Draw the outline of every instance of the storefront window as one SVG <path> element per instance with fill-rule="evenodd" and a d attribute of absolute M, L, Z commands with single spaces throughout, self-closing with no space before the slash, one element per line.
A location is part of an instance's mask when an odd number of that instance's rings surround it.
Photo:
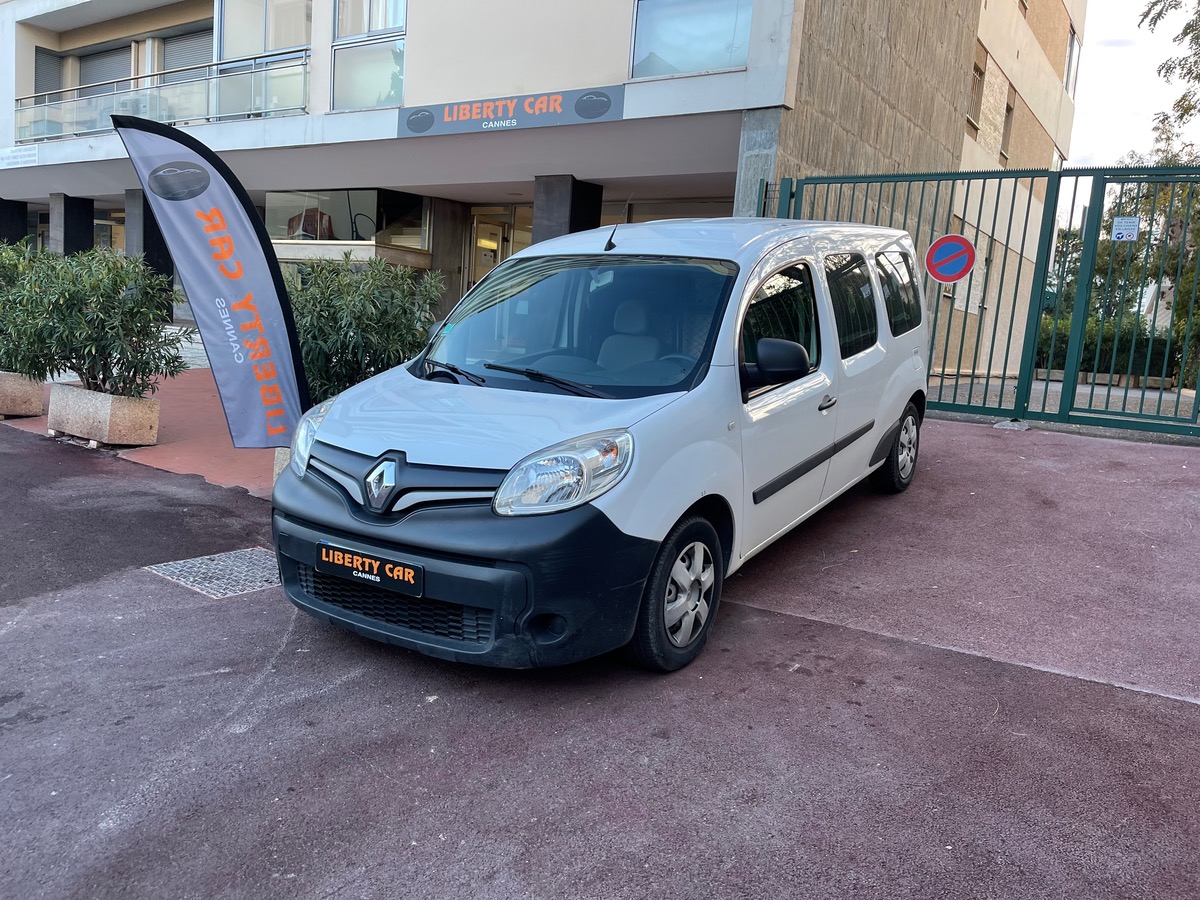
<path fill-rule="evenodd" d="M 264 219 L 271 240 L 370 241 L 381 245 L 419 250 L 429 250 L 426 199 L 418 195 L 382 190 L 323 190 L 309 191 L 267 192 Z"/>
<path fill-rule="evenodd" d="M 638 0 L 634 44 L 633 78 L 653 77 L 746 67 L 748 56 L 752 0 Z"/>
<path fill-rule="evenodd" d="M 404 39 L 334 47 L 334 69 L 333 108 L 338 110 L 396 106 L 403 106 L 404 54 Z"/>

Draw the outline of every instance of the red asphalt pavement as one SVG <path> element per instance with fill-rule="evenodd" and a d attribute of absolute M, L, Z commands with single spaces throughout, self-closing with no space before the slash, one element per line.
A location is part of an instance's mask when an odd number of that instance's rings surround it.
<path fill-rule="evenodd" d="M 695 665 L 666 678 L 636 671 L 619 654 L 563 669 L 511 673 L 432 661 L 327 627 L 293 609 L 276 588 L 214 601 L 137 567 L 262 542 L 268 505 L 244 494 L 0 427 L 0 504 L 16 531 L 0 595 L 0 896 L 22 897 L 460 897 L 1197 898 L 1200 889 L 1200 449 L 927 420 L 917 480 L 907 493 L 886 499 L 856 488 L 731 578 L 710 645 Z"/>

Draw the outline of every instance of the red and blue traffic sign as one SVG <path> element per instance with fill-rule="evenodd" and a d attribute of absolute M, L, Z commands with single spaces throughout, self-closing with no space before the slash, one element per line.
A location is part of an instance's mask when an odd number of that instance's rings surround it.
<path fill-rule="evenodd" d="M 974 267 L 977 253 L 971 242 L 962 235 L 952 234 L 941 237 L 932 243 L 926 255 L 925 264 L 928 275 L 937 282 L 945 284 L 954 283 L 966 277 Z"/>

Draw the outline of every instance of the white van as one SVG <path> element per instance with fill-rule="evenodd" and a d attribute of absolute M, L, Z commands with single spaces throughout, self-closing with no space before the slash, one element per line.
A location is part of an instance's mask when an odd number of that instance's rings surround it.
<path fill-rule="evenodd" d="M 308 412 L 297 431 L 291 463 L 274 488 L 273 530 L 284 586 L 290 600 L 310 614 L 376 639 L 454 660 L 515 667 L 562 664 L 628 645 L 640 662 L 665 672 L 685 666 L 701 651 L 716 617 L 724 578 L 773 541 L 868 475 L 886 491 L 903 491 L 913 479 L 927 388 L 928 320 L 911 240 L 905 232 L 877 227 L 755 218 L 665 221 L 592 230 L 533 245 L 497 267 L 456 306 L 416 359 L 367 381 Z"/>

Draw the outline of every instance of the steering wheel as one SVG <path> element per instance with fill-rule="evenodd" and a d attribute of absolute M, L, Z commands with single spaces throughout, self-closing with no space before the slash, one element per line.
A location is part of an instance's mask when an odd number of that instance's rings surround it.
<path fill-rule="evenodd" d="M 669 354 L 658 358 L 658 361 L 671 361 L 678 362 L 686 368 L 691 368 L 697 361 L 695 357 L 688 356 L 684 354 Z"/>

